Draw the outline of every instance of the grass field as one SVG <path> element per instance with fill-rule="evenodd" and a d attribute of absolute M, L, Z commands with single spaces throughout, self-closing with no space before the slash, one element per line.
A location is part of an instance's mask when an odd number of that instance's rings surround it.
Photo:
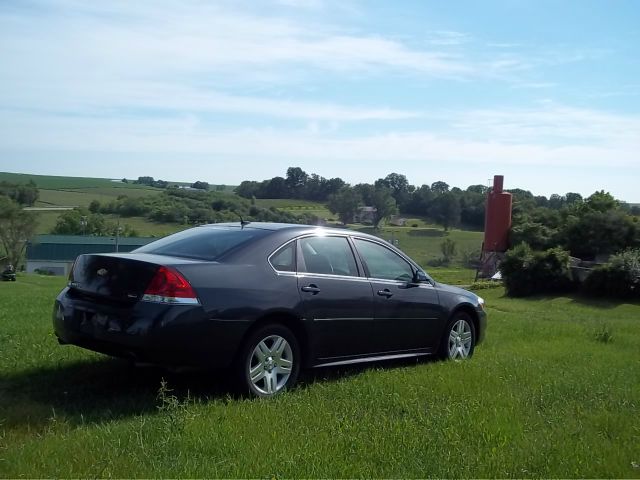
<path fill-rule="evenodd" d="M 433 261 L 442 256 L 440 245 L 447 237 L 456 243 L 457 251 L 456 258 L 459 260 L 464 252 L 480 252 L 483 236 L 482 232 L 453 229 L 446 233 L 442 228 L 432 227 L 427 228 L 395 227 L 386 226 L 377 231 L 370 227 L 352 226 L 357 230 L 376 235 L 386 240 L 391 241 L 408 254 L 415 260 L 426 268 Z"/>
<path fill-rule="evenodd" d="M 314 215 L 322 219 L 329 219 L 337 217 L 327 209 L 325 204 L 321 202 L 317 202 L 294 199 L 256 199 L 255 204 L 260 207 L 267 208 L 273 207 L 296 214 L 301 214 L 306 213 Z"/>
<path fill-rule="evenodd" d="M 0 172 L 0 181 L 5 181 L 11 183 L 24 184 L 31 180 L 37 184 L 38 188 L 55 190 L 64 189 L 103 188 L 125 188 L 129 189 L 152 188 L 130 183 L 115 182 L 110 179 L 100 178 L 53 176 Z"/>
<path fill-rule="evenodd" d="M 488 338 L 470 362 L 389 363 L 356 369 L 324 369 L 307 375 L 303 385 L 273 400 L 265 401 L 230 397 L 222 374 L 195 373 L 178 375 L 151 368 L 137 368 L 78 348 L 58 345 L 51 333 L 50 312 L 53 299 L 64 283 L 64 279 L 21 275 L 16 283 L 0 283 L 0 477 L 483 477 L 640 477 L 640 305 L 598 302 L 578 297 L 507 299 L 500 288 L 483 290 L 489 316 Z"/>
<path fill-rule="evenodd" d="M 110 192 L 113 188 L 124 188 L 134 190 L 146 189 L 157 192 L 162 190 L 155 188 L 132 183 L 132 179 L 127 183 L 120 182 L 119 179 L 59 176 L 44 175 L 24 174 L 20 173 L 0 172 L 0 182 L 5 181 L 10 183 L 23 184 L 31 180 L 36 183 L 39 189 L 58 190 L 94 189 L 99 190 Z M 224 186 L 224 191 L 232 192 L 235 186 Z M 183 185 L 189 185 L 189 182 L 170 182 L 170 184 Z M 210 189 L 215 189 L 217 185 L 211 184 Z"/>
<path fill-rule="evenodd" d="M 115 223 L 119 220 L 122 226 L 127 225 L 135 229 L 139 236 L 146 237 L 150 236 L 161 237 L 187 228 L 187 226 L 173 223 L 166 223 L 152 222 L 142 217 L 123 217 L 119 219 L 116 215 L 105 215 L 106 220 Z M 57 211 L 55 212 L 37 212 L 38 217 L 37 234 L 49 234 L 55 226 L 61 212 Z"/>
<path fill-rule="evenodd" d="M 35 206 L 73 206 L 88 207 L 93 200 L 97 200 L 103 203 L 115 200 L 118 196 L 123 195 L 133 198 L 137 198 L 152 195 L 157 195 L 161 193 L 160 189 L 143 188 L 99 187 L 94 189 L 90 188 L 67 190 L 61 190 L 39 189 L 39 198 Z"/>

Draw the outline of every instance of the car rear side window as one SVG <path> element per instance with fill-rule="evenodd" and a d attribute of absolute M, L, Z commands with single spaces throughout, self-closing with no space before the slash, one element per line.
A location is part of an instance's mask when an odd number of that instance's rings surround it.
<path fill-rule="evenodd" d="M 268 234 L 265 230 L 250 229 L 206 227 L 200 227 L 179 232 L 146 245 L 135 250 L 136 253 L 143 253 L 199 259 L 211 261 L 216 260 L 226 253 L 239 246 Z"/>
<path fill-rule="evenodd" d="M 362 260 L 365 264 L 370 278 L 404 281 L 410 282 L 413 277 L 413 270 L 409 263 L 393 251 L 379 244 L 365 240 L 359 239 L 353 239 Z"/>
<path fill-rule="evenodd" d="M 348 241 L 346 237 L 327 236 L 306 237 L 299 240 L 305 267 L 307 273 L 312 273 L 351 276 L 358 276 L 358 271 L 354 256 Z"/>
<path fill-rule="evenodd" d="M 284 246 L 277 251 L 271 256 L 269 260 L 274 269 L 281 272 L 295 272 L 296 268 L 295 261 L 295 241 Z"/>

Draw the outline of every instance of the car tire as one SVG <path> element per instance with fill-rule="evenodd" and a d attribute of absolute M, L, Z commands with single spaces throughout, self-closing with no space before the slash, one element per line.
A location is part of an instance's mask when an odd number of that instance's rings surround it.
<path fill-rule="evenodd" d="M 439 353 L 439 357 L 446 360 L 463 360 L 471 357 L 474 352 L 476 341 L 476 331 L 474 323 L 470 315 L 465 312 L 457 311 L 450 319 L 444 332 L 441 342 Z"/>
<path fill-rule="evenodd" d="M 300 369 L 301 359 L 298 341 L 293 333 L 286 326 L 279 324 L 270 324 L 260 327 L 249 334 L 240 351 L 235 367 L 235 375 L 241 391 L 246 394 L 261 397 L 271 397 L 294 385 L 297 380 Z"/>

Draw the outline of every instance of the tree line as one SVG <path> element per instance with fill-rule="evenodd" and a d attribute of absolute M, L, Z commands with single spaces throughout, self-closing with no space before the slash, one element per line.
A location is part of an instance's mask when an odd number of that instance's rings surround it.
<path fill-rule="evenodd" d="M 327 179 L 314 173 L 310 175 L 299 167 L 288 167 L 285 178 L 278 176 L 262 181 L 244 181 L 235 189 L 235 193 L 244 198 L 287 198 L 326 202 L 331 212 L 337 215 L 344 224 L 351 223 L 357 218 L 361 208 L 367 206 L 373 207 L 371 220 L 376 228 L 384 220 L 396 214 L 416 215 L 426 217 L 448 229 L 461 224 L 469 228 L 482 229 L 484 222 L 484 204 L 487 188 L 482 185 L 473 185 L 464 190 L 455 187 L 451 188 L 445 182 L 437 181 L 429 185 L 414 186 L 410 184 L 405 175 L 393 173 L 377 180 L 373 184 L 361 183 L 351 186 L 340 178 Z"/>
<path fill-rule="evenodd" d="M 123 195 L 112 201 L 104 202 L 93 200 L 89 205 L 87 214 L 94 215 L 114 214 L 123 217 L 143 217 L 151 221 L 183 224 L 187 225 L 220 222 L 232 222 L 240 220 L 297 223 L 315 223 L 319 220 L 314 216 L 307 213 L 297 216 L 274 207 L 266 208 L 255 205 L 252 201 L 230 194 L 214 191 L 168 188 L 157 195 L 134 198 Z M 71 227 L 72 222 L 66 222 L 55 228 L 53 233 L 66 233 L 70 231 L 77 230 L 77 226 Z M 75 213 L 73 225 L 77 225 Z"/>
<path fill-rule="evenodd" d="M 511 234 L 511 245 L 525 243 L 535 250 L 544 250 L 555 247 L 561 247 L 573 256 L 585 259 L 591 259 L 602 254 L 613 254 L 628 248 L 640 246 L 640 224 L 638 220 L 639 210 L 615 199 L 611 194 L 599 190 L 584 200 L 579 194 L 553 195 L 547 200 L 542 200 L 524 191 L 518 191 L 514 196 L 513 224 Z"/>

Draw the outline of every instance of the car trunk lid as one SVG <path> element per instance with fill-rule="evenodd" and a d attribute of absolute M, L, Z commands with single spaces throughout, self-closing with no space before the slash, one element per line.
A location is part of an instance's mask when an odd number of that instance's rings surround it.
<path fill-rule="evenodd" d="M 145 292 L 161 269 L 175 271 L 178 265 L 188 263 L 198 263 L 200 262 L 171 257 L 143 254 L 125 254 L 89 254 L 81 255 L 77 258 L 69 278 L 69 287 L 74 292 L 84 295 L 116 302 L 134 303 L 144 298 Z"/>

